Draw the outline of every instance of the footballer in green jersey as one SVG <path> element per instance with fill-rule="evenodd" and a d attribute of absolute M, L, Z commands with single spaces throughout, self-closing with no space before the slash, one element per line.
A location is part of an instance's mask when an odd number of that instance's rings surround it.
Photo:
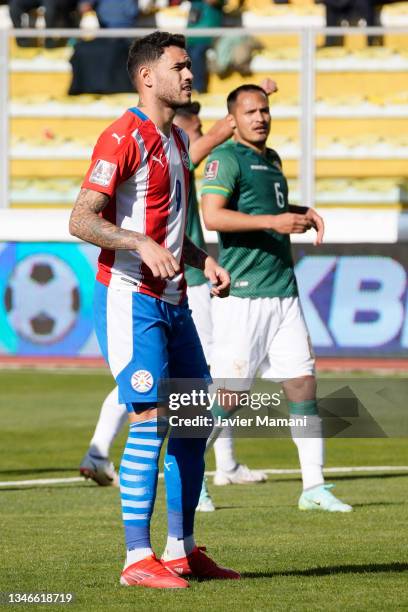
<path fill-rule="evenodd" d="M 352 508 L 335 497 L 323 478 L 324 444 L 321 420 L 318 413 L 313 354 L 298 295 L 290 247 L 290 234 L 316 229 L 316 244 L 321 244 L 324 228 L 323 219 L 311 208 L 291 206 L 288 201 L 288 188 L 279 155 L 265 145 L 272 125 L 268 98 L 263 89 L 255 85 L 244 85 L 231 92 L 227 100 L 230 122 L 234 132 L 233 140 L 214 150 L 207 164 L 202 192 L 204 221 L 208 229 L 218 231 L 221 263 L 231 275 L 231 295 L 223 300 L 213 300 L 213 343 L 211 364 L 213 380 L 222 379 L 227 390 L 247 393 L 258 371 L 267 379 L 281 381 L 287 400 L 291 417 L 302 416 L 308 421 L 305 428 L 291 427 L 292 438 L 297 446 L 302 474 L 303 491 L 299 499 L 299 508 L 303 510 L 324 510 L 332 512 L 350 512 Z M 228 416 L 232 409 L 239 409 L 239 401 L 234 407 L 219 405 L 219 416 Z"/>
<path fill-rule="evenodd" d="M 206 247 L 200 218 L 195 180 L 194 166 L 190 161 L 190 187 L 189 192 L 186 225 L 186 233 L 193 242 L 198 246 L 203 249 Z M 196 268 L 186 265 L 184 272 L 185 277 L 188 287 L 199 286 L 208 283 L 202 271 Z"/>
<path fill-rule="evenodd" d="M 289 211 L 287 182 L 282 170 L 281 160 L 274 150 L 267 148 L 263 154 L 239 142 L 229 141 L 214 150 L 208 160 L 202 194 L 218 194 L 228 200 L 228 209 L 251 215 L 277 215 Z M 279 233 L 270 228 L 246 233 L 238 232 L 219 232 L 220 262 L 231 271 L 231 287 L 230 294 L 239 297 L 289 297 L 297 295 L 296 279 L 294 274 L 289 235 Z"/>

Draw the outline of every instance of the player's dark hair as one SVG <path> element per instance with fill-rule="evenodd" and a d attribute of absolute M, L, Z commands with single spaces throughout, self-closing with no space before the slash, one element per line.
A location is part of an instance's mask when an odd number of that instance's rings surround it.
<path fill-rule="evenodd" d="M 186 44 L 185 37 L 179 34 L 173 34 L 166 32 L 155 31 L 155 32 L 133 42 L 129 50 L 127 65 L 127 69 L 131 80 L 133 81 L 136 70 L 143 64 L 149 64 L 158 60 L 163 53 L 165 48 L 172 46 L 176 46 L 180 48 L 185 49 Z"/>
<path fill-rule="evenodd" d="M 240 94 L 243 93 L 255 91 L 256 92 L 260 92 L 267 97 L 267 95 L 263 88 L 257 85 L 253 84 L 245 84 L 238 87 L 229 93 L 227 100 L 227 108 L 229 113 L 232 113 L 235 105 Z"/>

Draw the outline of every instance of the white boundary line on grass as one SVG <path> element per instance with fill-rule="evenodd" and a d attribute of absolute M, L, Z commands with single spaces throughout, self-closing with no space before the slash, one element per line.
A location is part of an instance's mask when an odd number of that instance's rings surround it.
<path fill-rule="evenodd" d="M 349 467 L 337 467 L 325 468 L 323 472 L 330 473 L 343 473 L 366 472 L 404 472 L 408 471 L 408 466 L 353 466 Z M 2 481 L 0 483 L 0 488 L 37 485 L 61 484 L 79 482 L 84 482 L 84 477 L 69 477 L 67 478 L 33 479 L 34 480 Z M 261 470 L 267 474 L 280 475 L 300 474 L 300 469 L 277 469 L 270 468 Z M 213 471 L 207 471 L 206 476 L 212 476 L 216 473 Z M 159 477 L 163 477 L 163 473 L 160 473 Z"/>

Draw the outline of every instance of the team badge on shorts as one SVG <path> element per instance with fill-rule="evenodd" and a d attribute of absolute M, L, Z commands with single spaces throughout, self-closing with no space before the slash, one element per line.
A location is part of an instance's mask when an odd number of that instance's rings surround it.
<path fill-rule="evenodd" d="M 131 378 L 131 385 L 136 392 L 142 393 L 146 393 L 152 389 L 154 381 L 152 374 L 146 370 L 138 370 L 134 372 Z"/>
<path fill-rule="evenodd" d="M 219 166 L 219 162 L 218 160 L 214 160 L 210 162 L 206 166 L 205 170 L 205 174 L 204 178 L 208 180 L 212 180 L 216 178 L 218 173 Z"/>
<path fill-rule="evenodd" d="M 98 159 L 96 162 L 89 179 L 89 182 L 100 185 L 106 187 L 109 185 L 116 170 L 117 166 L 110 162 L 104 160 Z"/>

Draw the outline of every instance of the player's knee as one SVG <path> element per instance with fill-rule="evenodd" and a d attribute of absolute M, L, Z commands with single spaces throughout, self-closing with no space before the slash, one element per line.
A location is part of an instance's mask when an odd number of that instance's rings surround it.
<path fill-rule="evenodd" d="M 295 378 L 287 380 L 283 383 L 283 387 L 287 396 L 288 400 L 297 401 L 309 400 L 315 399 L 316 391 L 316 380 L 314 375 L 306 375 L 304 376 Z"/>
<path fill-rule="evenodd" d="M 153 402 L 148 402 L 144 403 L 138 402 L 134 402 L 126 404 L 130 423 L 142 423 L 153 420 L 157 421 L 157 434 L 163 437 L 166 435 L 168 428 L 168 421 L 167 417 L 161 415 L 157 403 Z"/>

